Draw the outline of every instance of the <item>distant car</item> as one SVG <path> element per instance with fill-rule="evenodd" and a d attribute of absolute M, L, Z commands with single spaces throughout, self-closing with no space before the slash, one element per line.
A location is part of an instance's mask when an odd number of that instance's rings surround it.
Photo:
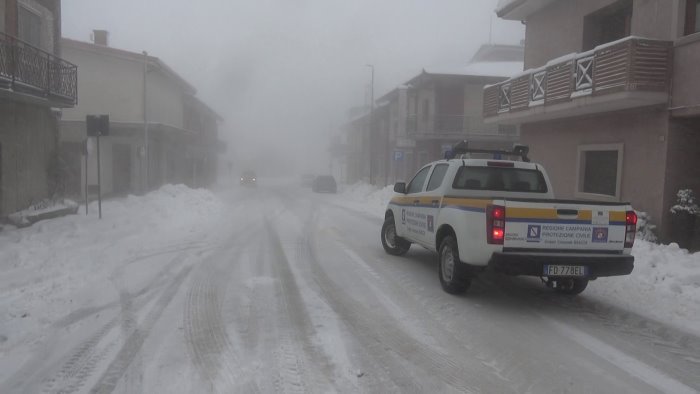
<path fill-rule="evenodd" d="M 246 171 L 241 175 L 240 180 L 240 184 L 244 186 L 255 186 L 257 185 L 257 181 L 256 174 L 252 171 Z"/>
<path fill-rule="evenodd" d="M 316 177 L 313 182 L 312 187 L 312 191 L 319 193 L 337 193 L 337 185 L 335 180 L 333 176 L 329 175 L 322 175 Z"/>
<path fill-rule="evenodd" d="M 301 176 L 301 180 L 300 183 L 302 187 L 312 187 L 316 176 L 312 174 L 305 174 Z"/>

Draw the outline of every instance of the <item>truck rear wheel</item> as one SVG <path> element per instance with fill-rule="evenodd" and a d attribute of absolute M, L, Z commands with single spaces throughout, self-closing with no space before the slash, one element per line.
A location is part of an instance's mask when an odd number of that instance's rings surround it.
<path fill-rule="evenodd" d="M 558 293 L 562 294 L 571 295 L 575 295 L 579 294 L 585 290 L 587 286 L 589 281 L 588 279 L 574 278 L 569 278 L 565 279 L 558 279 L 555 284 L 554 288 Z"/>
<path fill-rule="evenodd" d="M 397 235 L 395 223 L 393 217 L 388 217 L 383 224 L 381 231 L 381 239 L 382 245 L 387 253 L 391 255 L 400 256 L 405 255 L 408 251 L 411 245 L 409 242 Z"/>
<path fill-rule="evenodd" d="M 450 294 L 461 294 L 465 292 L 471 283 L 471 279 L 460 274 L 461 260 L 460 262 L 457 243 L 454 237 L 450 235 L 445 237 L 442 242 L 439 249 L 439 258 L 438 271 L 440 282 L 444 291 Z"/>

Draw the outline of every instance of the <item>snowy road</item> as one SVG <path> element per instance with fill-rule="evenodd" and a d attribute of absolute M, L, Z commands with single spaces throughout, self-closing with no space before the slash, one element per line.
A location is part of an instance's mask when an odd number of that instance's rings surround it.
<path fill-rule="evenodd" d="M 228 206 L 215 233 L 173 243 L 113 266 L 98 304 L 72 310 L 41 332 L 2 352 L 0 393 L 77 392 L 117 393 L 282 392 L 473 392 L 496 393 L 694 393 L 700 391 L 700 339 L 583 295 L 574 299 L 556 295 L 531 278 L 507 278 L 488 274 L 476 281 L 465 296 L 453 297 L 440 290 L 433 253 L 414 246 L 406 257 L 386 256 L 379 241 L 380 219 L 339 204 L 335 195 L 318 195 L 301 188 L 262 185 L 256 190 L 240 190 L 224 195 Z"/>

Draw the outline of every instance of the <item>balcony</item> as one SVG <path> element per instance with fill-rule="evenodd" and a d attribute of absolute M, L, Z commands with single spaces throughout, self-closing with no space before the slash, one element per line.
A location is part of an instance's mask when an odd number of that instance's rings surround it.
<path fill-rule="evenodd" d="M 0 33 L 0 94 L 8 92 L 15 98 L 20 98 L 32 102 L 63 108 L 74 107 L 77 103 L 77 66 L 4 33 Z"/>
<path fill-rule="evenodd" d="M 545 67 L 526 71 L 503 82 L 485 87 L 483 114 L 486 123 L 516 124 L 555 119 L 655 105 L 668 104 L 672 67 L 672 42 L 629 37 L 622 40 L 602 45 L 589 52 L 574 54 L 550 61 Z"/>
<path fill-rule="evenodd" d="M 435 115 L 425 119 L 416 115 L 408 115 L 406 123 L 407 131 L 407 135 L 411 138 L 418 140 L 443 140 L 450 141 L 467 138 L 481 139 L 517 139 L 517 133 L 515 127 L 502 126 L 494 124 L 485 124 L 481 118 L 476 116 L 450 115 Z"/>

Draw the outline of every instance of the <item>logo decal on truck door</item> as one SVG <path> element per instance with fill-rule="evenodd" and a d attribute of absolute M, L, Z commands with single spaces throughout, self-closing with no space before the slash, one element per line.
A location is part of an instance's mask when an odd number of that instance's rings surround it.
<path fill-rule="evenodd" d="M 528 225 L 527 232 L 527 241 L 530 242 L 539 242 L 541 239 L 541 226 L 539 225 Z"/>
<path fill-rule="evenodd" d="M 427 218 L 427 230 L 430 232 L 434 232 L 434 218 L 432 215 L 428 215 Z"/>

